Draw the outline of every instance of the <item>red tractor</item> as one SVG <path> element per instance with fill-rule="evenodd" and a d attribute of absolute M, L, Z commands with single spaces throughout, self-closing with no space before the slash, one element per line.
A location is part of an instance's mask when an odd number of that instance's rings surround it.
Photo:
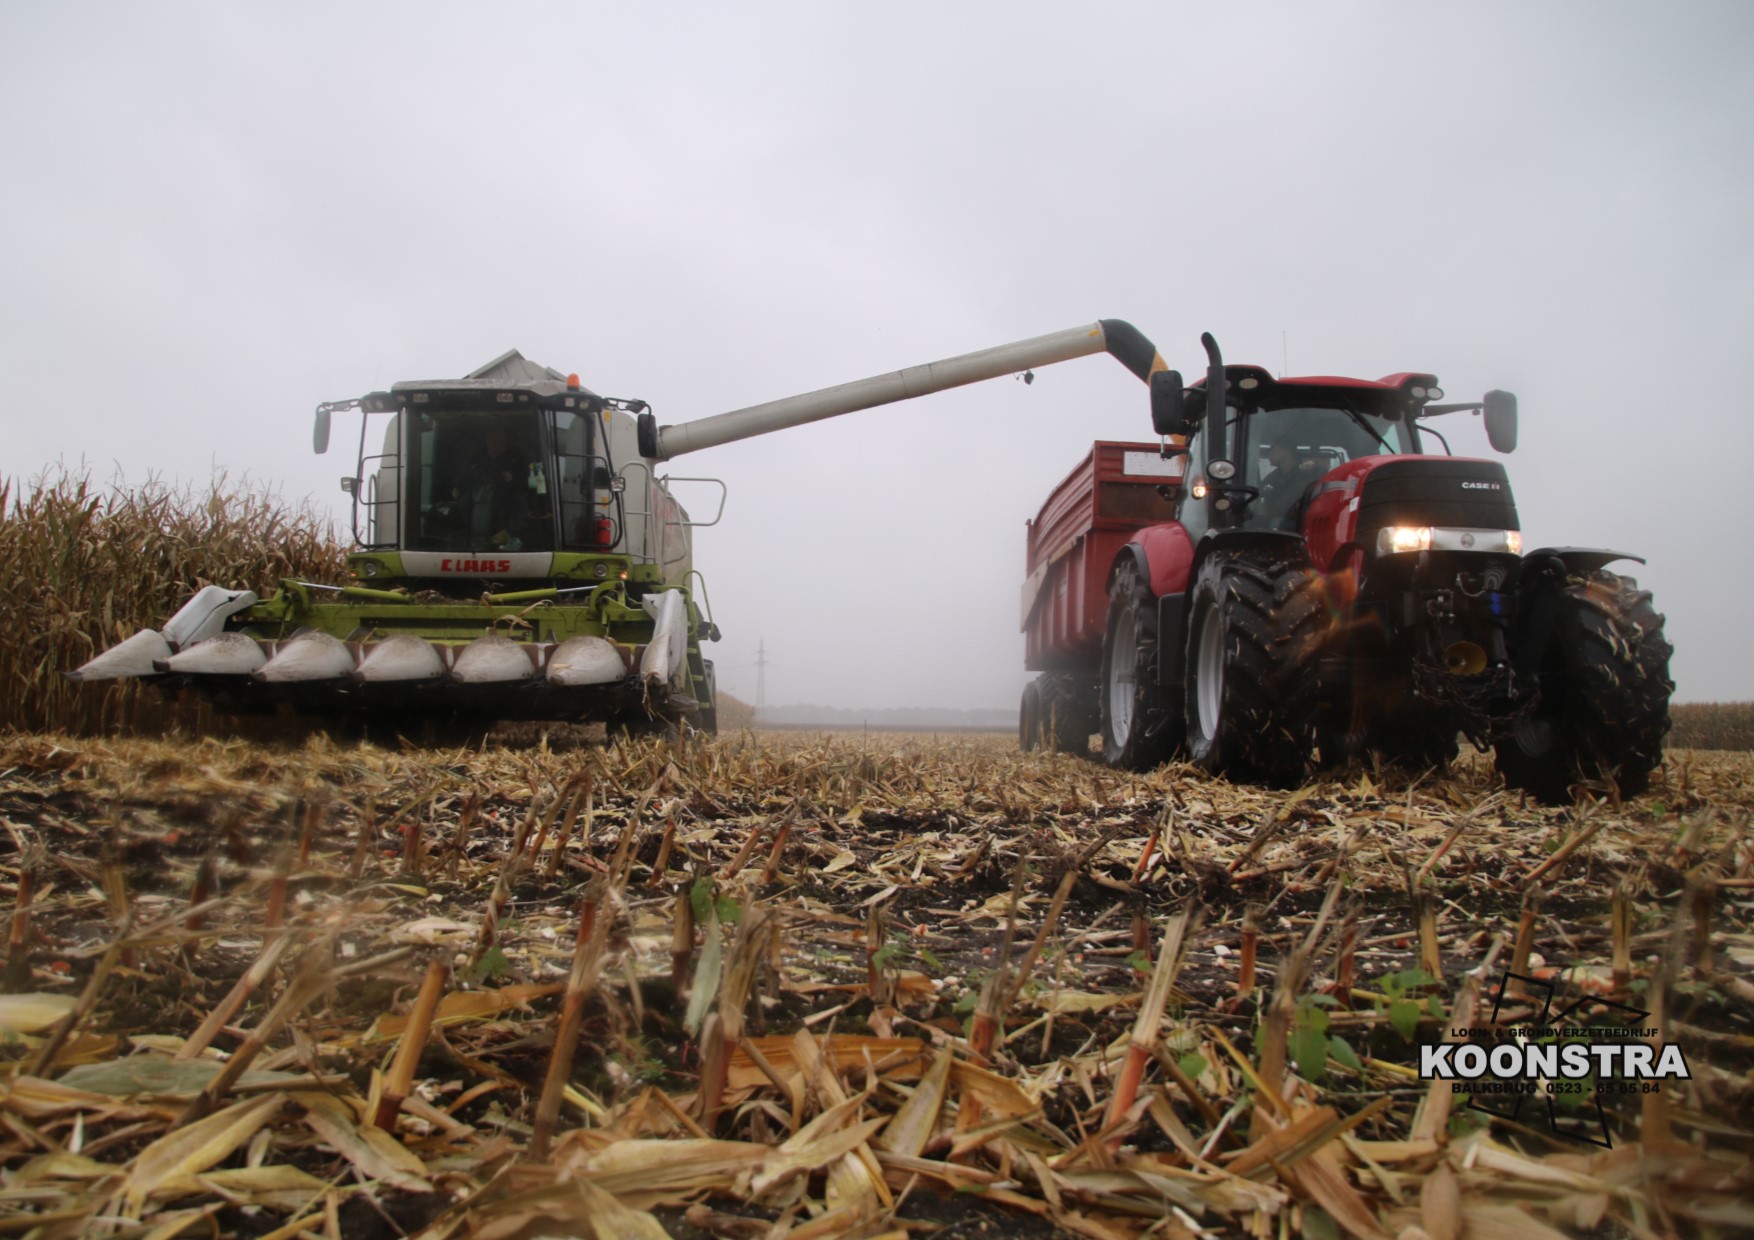
<path fill-rule="evenodd" d="M 1507 453 L 1516 446 L 1516 398 L 1494 390 L 1479 403 L 1443 404 L 1435 376 L 1403 372 L 1376 381 L 1322 376 L 1277 379 L 1259 366 L 1225 364 L 1209 334 L 1207 376 L 1190 387 L 1168 369 L 1149 375 L 1156 443 L 1099 443 L 1030 522 L 1023 623 L 1029 668 L 1042 674 L 1025 689 L 1020 726 L 1023 745 L 1082 751 L 1099 728 L 1106 762 L 1143 770 L 1179 754 L 1232 778 L 1292 787 L 1304 780 L 1313 757 L 1335 765 L 1369 748 L 1413 768 L 1440 766 L 1456 755 L 1458 735 L 1494 749 L 1506 782 L 1553 803 L 1568 799 L 1579 781 L 1633 795 L 1646 788 L 1668 728 L 1670 646 L 1648 593 L 1605 567 L 1629 554 L 1573 547 L 1524 550 L 1509 480 L 1499 462 L 1453 456 L 1432 418 L 1464 411 L 1482 412 L 1492 448 Z"/>

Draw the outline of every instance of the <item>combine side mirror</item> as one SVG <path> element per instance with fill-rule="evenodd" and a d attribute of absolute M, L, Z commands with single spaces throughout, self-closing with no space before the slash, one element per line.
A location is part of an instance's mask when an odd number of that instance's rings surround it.
<path fill-rule="evenodd" d="M 655 416 L 649 412 L 642 412 L 637 415 L 636 425 L 638 450 L 641 456 L 649 460 L 655 460 L 659 452 L 659 428 Z"/>
<path fill-rule="evenodd" d="M 326 406 L 319 406 L 316 411 L 313 438 L 313 445 L 315 454 L 325 454 L 329 445 L 330 431 L 330 409 Z"/>
<path fill-rule="evenodd" d="M 1492 390 L 1485 393 L 1483 404 L 1484 421 L 1490 444 L 1496 451 L 1507 454 L 1513 452 L 1517 444 L 1518 424 L 1517 400 L 1514 394 L 1503 390 Z"/>
<path fill-rule="evenodd" d="M 1151 415 L 1154 430 L 1159 436 L 1188 435 L 1192 430 L 1187 421 L 1185 399 L 1185 387 L 1179 371 L 1169 370 L 1153 373 L 1150 382 Z"/>

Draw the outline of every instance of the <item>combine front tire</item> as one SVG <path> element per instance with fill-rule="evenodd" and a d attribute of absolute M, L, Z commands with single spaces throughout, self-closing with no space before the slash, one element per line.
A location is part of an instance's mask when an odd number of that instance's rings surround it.
<path fill-rule="evenodd" d="M 1181 741 L 1180 721 L 1158 679 L 1157 611 L 1156 600 L 1132 557 L 1123 559 L 1111 578 L 1107 619 L 1102 658 L 1100 714 L 1104 761 L 1110 766 L 1146 771 L 1170 758 Z"/>
<path fill-rule="evenodd" d="M 695 725 L 700 732 L 709 735 L 717 735 L 719 730 L 716 694 L 716 676 L 713 661 L 703 659 L 706 687 L 706 698 L 700 705 Z"/>
<path fill-rule="evenodd" d="M 1317 702 L 1317 661 L 1322 612 L 1313 571 L 1300 563 L 1264 555 L 1214 556 L 1203 564 L 1191 598 L 1185 703 L 1188 747 L 1194 761 L 1207 770 L 1239 780 L 1292 788 L 1303 781 L 1314 745 Z"/>
<path fill-rule="evenodd" d="M 1497 766 L 1510 787 L 1524 789 L 1548 804 L 1568 804 L 1574 782 L 1609 779 L 1623 798 L 1644 792 L 1651 772 L 1661 761 L 1662 741 L 1669 728 L 1668 700 L 1674 686 L 1667 673 L 1672 648 L 1663 633 L 1664 617 L 1654 611 L 1649 592 L 1638 589 L 1635 580 L 1599 570 L 1585 578 L 1573 578 L 1563 587 L 1551 639 L 1539 675 L 1540 703 L 1533 714 L 1520 722 L 1514 734 L 1496 745 Z"/>

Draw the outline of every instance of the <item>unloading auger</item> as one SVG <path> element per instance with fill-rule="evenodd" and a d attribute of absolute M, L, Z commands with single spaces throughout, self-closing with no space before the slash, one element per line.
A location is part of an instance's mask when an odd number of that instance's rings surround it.
<path fill-rule="evenodd" d="M 673 728 L 684 720 L 716 732 L 715 672 L 700 646 L 719 637 L 701 574 L 692 565 L 692 528 L 718 522 L 726 493 L 718 480 L 659 476 L 658 465 L 684 454 L 826 418 L 1106 351 L 1145 382 L 1166 366 L 1149 340 L 1127 322 L 1111 319 L 681 424 L 660 427 L 644 401 L 599 396 L 569 376 L 509 352 L 461 379 L 396 383 L 390 390 L 317 406 L 313 447 L 326 452 L 334 414 L 362 413 L 356 468 L 341 484 L 351 498 L 349 580 L 338 584 L 286 579 L 268 599 L 244 589 L 206 586 L 160 628 L 140 631 L 67 675 L 83 682 L 135 677 L 207 694 L 224 713 L 260 713 L 288 705 L 305 714 L 370 717 L 399 726 L 430 719 L 603 721 L 633 731 Z M 670 491 L 677 481 L 717 484 L 718 509 L 709 521 L 693 520 Z"/>

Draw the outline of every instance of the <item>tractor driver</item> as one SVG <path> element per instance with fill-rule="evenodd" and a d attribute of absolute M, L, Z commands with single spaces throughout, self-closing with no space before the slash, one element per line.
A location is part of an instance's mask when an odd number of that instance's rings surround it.
<path fill-rule="evenodd" d="M 1294 529 L 1301 499 L 1321 472 L 1318 462 L 1299 453 L 1295 444 L 1295 433 L 1290 426 L 1278 426 L 1273 439 L 1266 444 L 1264 460 L 1270 471 L 1262 476 L 1252 526 L 1270 529 Z"/>

